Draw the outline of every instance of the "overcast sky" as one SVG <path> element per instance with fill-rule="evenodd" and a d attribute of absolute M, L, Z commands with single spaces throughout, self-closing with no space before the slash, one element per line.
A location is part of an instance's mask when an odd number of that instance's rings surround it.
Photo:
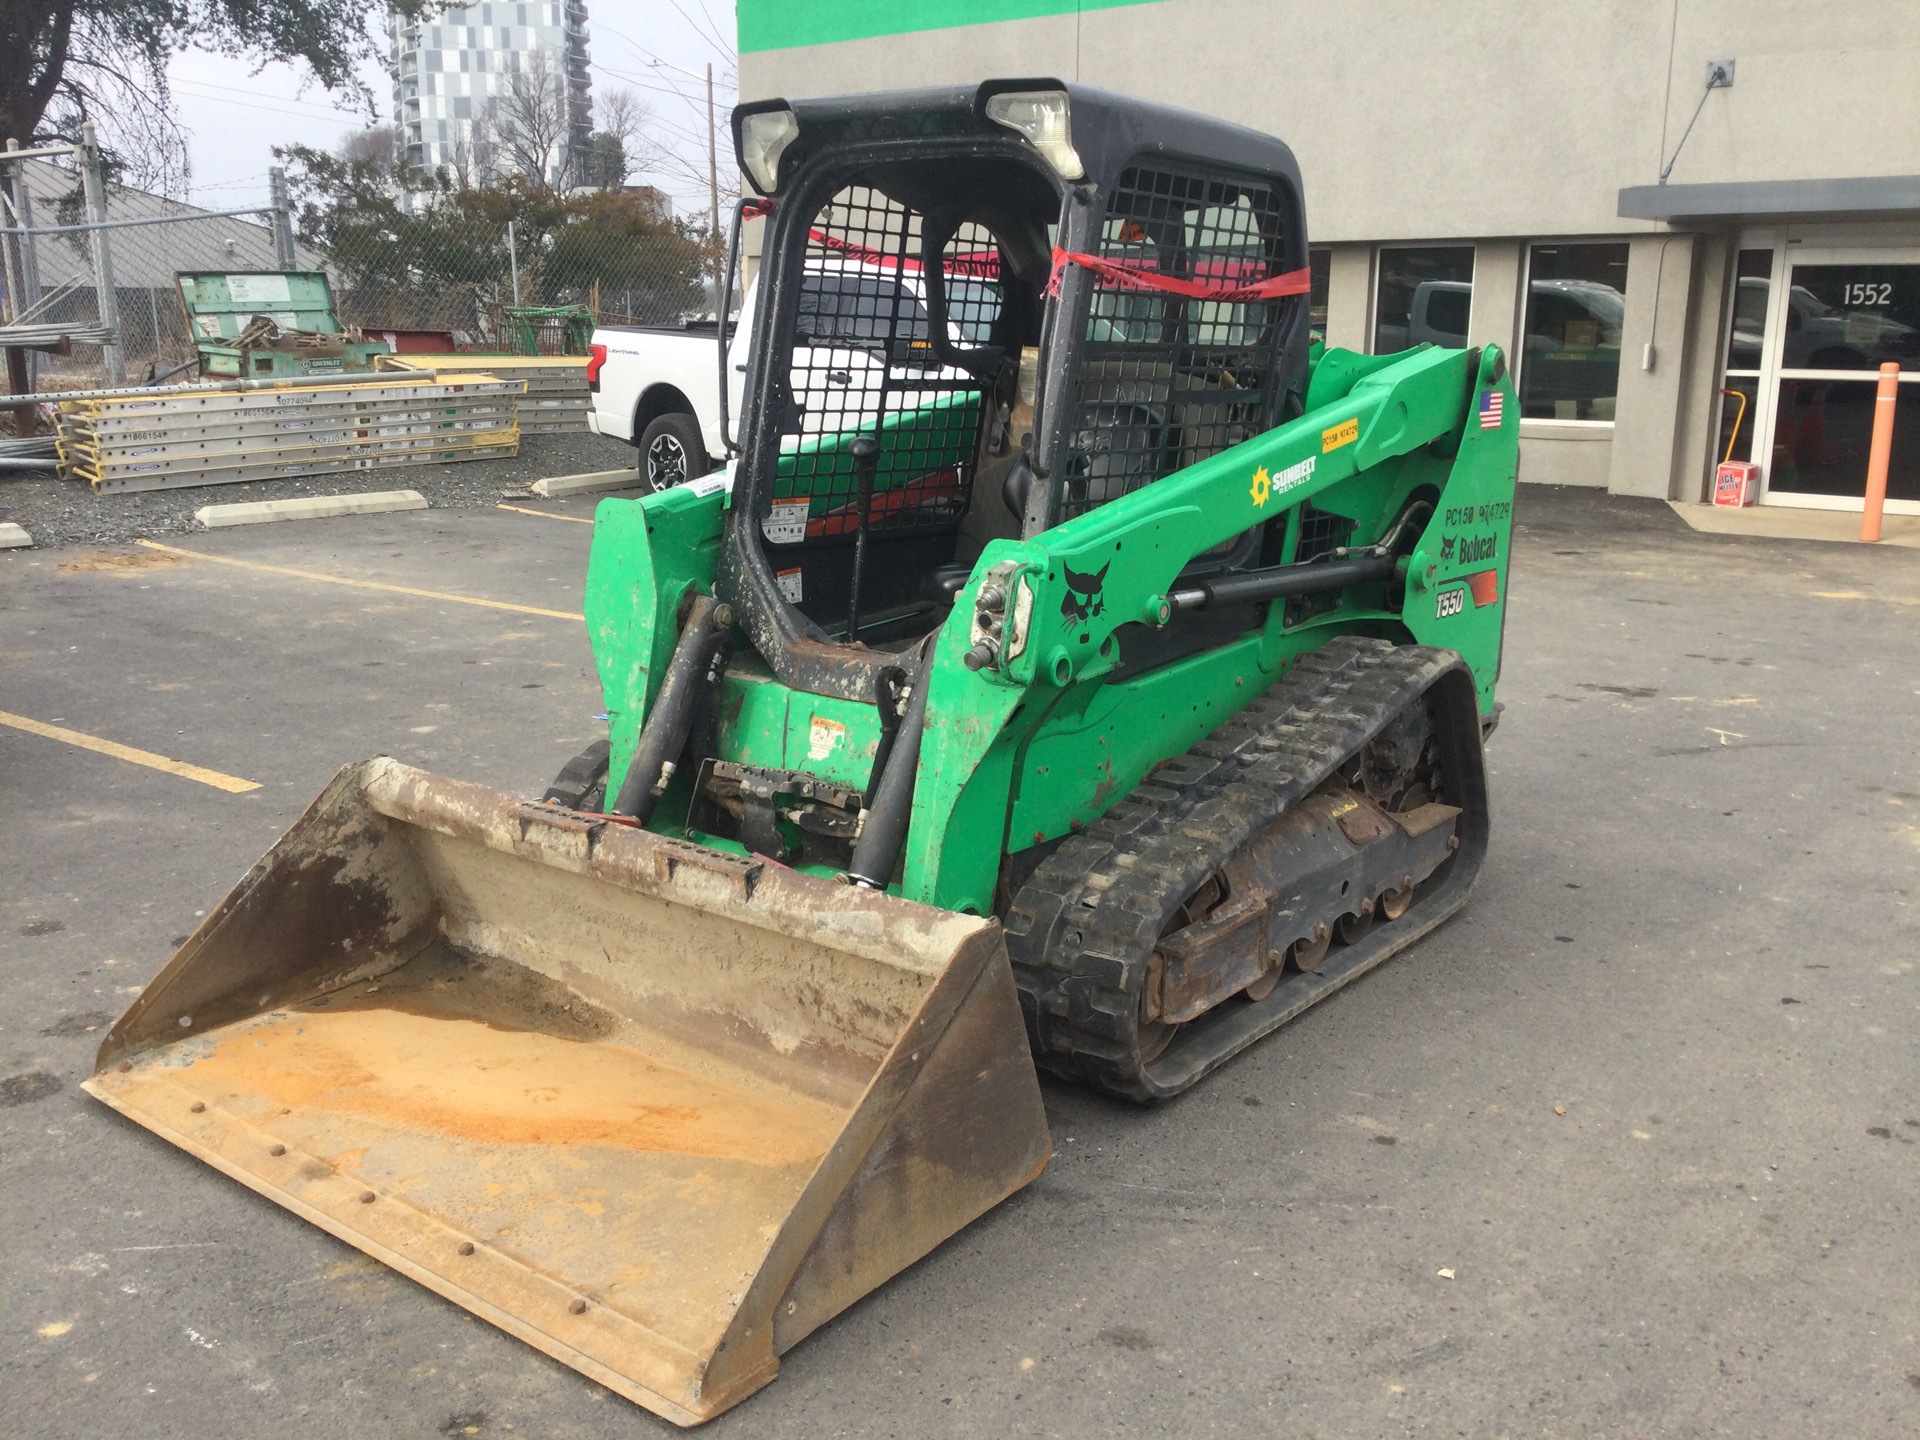
<path fill-rule="evenodd" d="M 633 89 L 653 108 L 653 140 L 672 151 L 679 164 L 632 180 L 658 184 L 674 197 L 678 212 L 707 208 L 705 82 L 669 68 L 676 65 L 697 73 L 714 64 L 723 186 L 729 166 L 725 116 L 734 99 L 734 0 L 588 0 L 588 22 L 595 94 L 622 87 Z M 178 56 L 170 67 L 176 113 L 188 132 L 192 175 L 190 200 L 208 209 L 227 209 L 265 201 L 272 146 L 296 142 L 327 149 L 369 122 L 366 112 L 302 79 L 294 67 L 272 66 L 256 73 L 248 64 L 197 51 Z M 372 66 L 365 75 L 385 122 L 391 119 L 391 81 L 382 68 Z"/>

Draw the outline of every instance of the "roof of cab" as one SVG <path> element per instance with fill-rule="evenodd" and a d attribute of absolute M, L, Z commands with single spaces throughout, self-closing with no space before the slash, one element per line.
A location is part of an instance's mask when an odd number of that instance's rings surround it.
<path fill-rule="evenodd" d="M 790 101 L 766 100 L 736 106 L 732 125 L 738 155 L 742 116 L 785 106 L 794 112 L 801 132 L 788 151 L 797 159 L 820 146 L 848 141 L 905 138 L 930 133 L 1005 138 L 1011 133 L 985 117 L 985 103 L 994 93 L 1061 90 L 1069 96 L 1071 140 L 1092 182 L 1112 186 L 1127 165 L 1155 158 L 1182 159 L 1203 165 L 1284 178 L 1299 192 L 1299 169 L 1290 148 L 1280 139 L 1224 120 L 1075 83 L 1043 78 L 989 80 L 973 85 L 876 92 Z"/>

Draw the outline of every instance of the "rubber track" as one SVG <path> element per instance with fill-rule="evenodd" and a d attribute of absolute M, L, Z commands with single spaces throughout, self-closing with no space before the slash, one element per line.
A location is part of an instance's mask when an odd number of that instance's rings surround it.
<path fill-rule="evenodd" d="M 1302 657 L 1286 675 L 1191 750 L 1156 767 L 1130 795 L 1044 860 L 1014 898 L 1005 922 L 1013 968 L 1036 1059 L 1044 1068 L 1136 1100 L 1165 1098 L 1212 1068 L 1212 1062 L 1194 1069 L 1173 1089 L 1155 1083 L 1137 1058 L 1140 1003 L 1148 958 L 1173 911 L 1226 859 L 1321 784 L 1388 722 L 1464 661 L 1453 652 L 1349 636 Z"/>

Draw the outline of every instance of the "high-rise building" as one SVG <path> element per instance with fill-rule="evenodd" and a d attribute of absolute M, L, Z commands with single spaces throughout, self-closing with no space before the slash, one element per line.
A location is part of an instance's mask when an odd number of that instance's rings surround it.
<path fill-rule="evenodd" d="M 428 171 L 441 167 L 465 174 L 517 167 L 518 160 L 501 145 L 501 111 L 514 74 L 527 72 L 533 55 L 545 52 L 557 122 L 542 165 L 549 183 L 568 184 L 592 134 L 586 0 L 491 0 L 487 3 L 452 7 L 417 19 L 394 12 L 390 17 L 395 116 L 405 160 L 412 167 Z"/>

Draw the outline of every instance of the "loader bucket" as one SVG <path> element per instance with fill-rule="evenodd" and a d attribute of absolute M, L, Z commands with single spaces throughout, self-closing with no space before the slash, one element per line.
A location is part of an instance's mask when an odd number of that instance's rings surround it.
<path fill-rule="evenodd" d="M 771 1380 L 784 1350 L 1035 1177 L 1049 1157 L 1049 1139 L 1003 940 L 997 925 L 437 777 L 379 758 L 346 769 L 189 940 L 107 1036 L 86 1089 L 105 1103 L 330 1232 L 661 1416 L 685 1425 L 709 1419 Z"/>

